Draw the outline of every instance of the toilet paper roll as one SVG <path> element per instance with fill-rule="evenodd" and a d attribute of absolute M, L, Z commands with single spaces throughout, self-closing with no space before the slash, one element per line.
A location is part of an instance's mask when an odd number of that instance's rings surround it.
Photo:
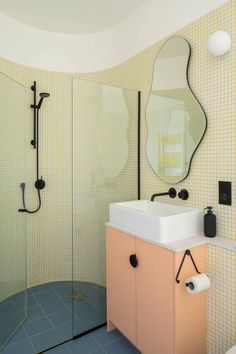
<path fill-rule="evenodd" d="M 210 280 L 208 276 L 206 274 L 202 273 L 186 279 L 185 283 L 187 291 L 192 295 L 194 295 L 206 290 L 210 288 Z"/>

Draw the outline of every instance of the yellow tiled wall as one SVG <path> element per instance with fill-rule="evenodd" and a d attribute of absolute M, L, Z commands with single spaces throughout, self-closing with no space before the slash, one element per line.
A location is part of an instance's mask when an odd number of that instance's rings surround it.
<path fill-rule="evenodd" d="M 114 85 L 142 91 L 141 154 L 141 188 L 142 198 L 149 198 L 152 193 L 159 191 L 165 191 L 170 187 L 156 176 L 150 167 L 145 154 L 146 132 L 145 109 L 151 84 L 155 56 L 166 38 L 122 64 L 105 72 L 72 75 L 48 72 L 24 67 L 1 59 L 0 70 L 28 86 L 36 79 L 41 90 L 51 92 L 50 104 L 46 103 L 43 108 L 41 121 L 42 137 L 42 173 L 47 182 L 47 187 L 42 193 L 44 208 L 37 214 L 28 218 L 28 276 L 30 286 L 46 281 L 70 279 L 71 273 L 71 175 L 72 171 L 71 148 L 71 105 L 72 89 L 71 80 L 72 76 L 82 79 L 92 80 L 109 85 Z M 187 188 L 191 196 L 188 201 L 172 200 L 167 201 L 202 208 L 210 204 L 214 207 L 217 218 L 217 229 L 218 235 L 236 240 L 235 223 L 235 133 L 236 113 L 235 90 L 236 85 L 235 14 L 236 0 L 232 0 L 187 26 L 175 34 L 184 37 L 191 44 L 192 54 L 189 70 L 189 83 L 206 112 L 208 123 L 207 132 L 193 159 L 189 176 L 182 182 L 176 185 L 176 189 Z M 235 253 L 211 246 L 208 252 L 208 272 L 213 283 L 208 296 L 208 354 L 224 354 L 236 341 L 236 321 L 235 296 L 236 282 L 235 275 L 236 257 Z M 207 39 L 209 34 L 217 30 L 225 30 L 232 35 L 232 50 L 222 57 L 211 57 L 207 50 Z M 228 180 L 233 182 L 233 207 L 218 205 L 218 193 L 217 186 L 218 180 Z M 34 153 L 29 147 L 28 151 L 30 162 L 28 184 L 34 180 Z M 27 192 L 30 204 L 34 207 L 36 196 L 33 186 Z M 30 141 L 32 133 L 29 123 L 28 139 Z M 29 108 L 28 113 L 29 122 L 32 120 L 32 113 Z M 31 100 L 29 91 L 29 105 Z"/>

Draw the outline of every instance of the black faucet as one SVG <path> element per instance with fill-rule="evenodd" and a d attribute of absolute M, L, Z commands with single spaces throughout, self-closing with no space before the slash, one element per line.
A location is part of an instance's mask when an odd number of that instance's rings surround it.
<path fill-rule="evenodd" d="M 176 197 L 177 193 L 175 189 L 176 188 L 170 188 L 168 192 L 158 193 L 156 193 L 152 195 L 150 200 L 153 202 L 155 198 L 155 197 L 169 195 L 169 197 L 174 198 Z"/>

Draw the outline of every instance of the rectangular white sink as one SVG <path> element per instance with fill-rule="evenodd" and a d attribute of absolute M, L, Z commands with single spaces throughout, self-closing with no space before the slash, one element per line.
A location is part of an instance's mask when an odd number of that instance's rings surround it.
<path fill-rule="evenodd" d="M 164 203 L 157 201 L 152 202 L 148 200 L 139 200 L 135 201 L 131 201 L 118 203 L 112 203 L 109 207 L 110 223 L 112 226 L 120 228 L 128 233 L 132 233 L 145 238 L 162 243 L 166 243 L 190 237 L 201 234 L 203 231 L 203 217 L 202 212 L 200 209 L 176 205 Z"/>

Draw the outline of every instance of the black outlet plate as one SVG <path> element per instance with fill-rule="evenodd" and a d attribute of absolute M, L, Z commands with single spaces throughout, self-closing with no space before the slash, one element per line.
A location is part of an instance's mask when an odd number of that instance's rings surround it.
<path fill-rule="evenodd" d="M 232 205 L 232 189 L 231 182 L 227 181 L 219 181 L 219 204 L 230 205 Z"/>

